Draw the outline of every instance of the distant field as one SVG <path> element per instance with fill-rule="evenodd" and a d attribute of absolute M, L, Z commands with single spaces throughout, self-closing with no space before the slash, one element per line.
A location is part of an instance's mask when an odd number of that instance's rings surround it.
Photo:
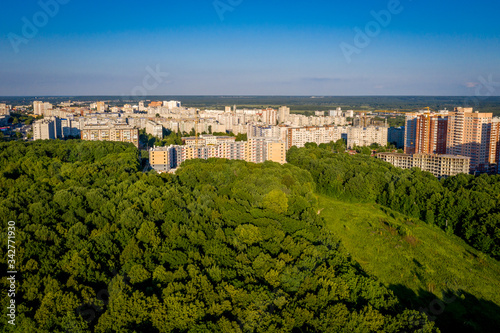
<path fill-rule="evenodd" d="M 325 220 L 327 225 L 340 239 L 347 252 L 370 274 L 378 277 L 380 281 L 391 288 L 406 306 L 414 309 L 435 307 L 437 327 L 449 329 L 459 327 L 469 320 L 468 325 L 480 331 L 488 331 L 500 322 L 500 263 L 472 248 L 460 239 L 452 235 L 448 235 L 439 228 L 428 225 L 421 221 L 407 218 L 403 215 L 374 204 L 355 204 L 342 202 L 323 196 L 319 196 L 321 215 Z M 461 295 L 455 299 L 448 295 L 446 299 L 442 294 L 447 290 L 454 290 L 456 295 Z M 441 303 L 444 307 L 444 313 L 439 313 Z M 453 299 L 449 304 L 445 302 Z"/>
<path fill-rule="evenodd" d="M 49 97 L 37 97 L 38 99 L 55 103 L 69 100 L 76 101 L 108 101 L 110 105 L 122 105 L 128 102 L 135 102 L 141 100 L 180 100 L 184 106 L 203 108 L 215 108 L 222 109 L 226 106 L 233 106 L 254 108 L 278 107 L 284 105 L 289 106 L 292 111 L 299 112 L 330 110 L 340 106 L 345 110 L 371 111 L 380 110 L 414 111 L 429 106 L 431 110 L 452 109 L 458 106 L 470 106 L 481 112 L 493 112 L 500 117 L 500 97 L 486 97 L 482 96 L 476 97 L 444 96 L 322 96 L 219 96 L 131 96 L 61 96 Z M 0 103 L 4 103 L 17 105 L 30 104 L 36 97 L 0 97 Z"/>

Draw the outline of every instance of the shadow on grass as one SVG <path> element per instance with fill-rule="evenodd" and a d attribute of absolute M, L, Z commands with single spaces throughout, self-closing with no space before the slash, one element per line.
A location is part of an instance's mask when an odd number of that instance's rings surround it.
<path fill-rule="evenodd" d="M 388 286 L 398 298 L 401 304 L 407 308 L 416 310 L 426 313 L 429 319 L 435 322 L 436 326 L 444 333 L 449 332 L 499 332 L 500 322 L 500 307 L 496 304 L 490 301 L 478 298 L 471 294 L 459 289 L 451 289 L 443 293 L 441 297 L 437 297 L 433 294 L 425 290 L 421 289 L 417 293 L 403 285 L 393 285 Z"/>

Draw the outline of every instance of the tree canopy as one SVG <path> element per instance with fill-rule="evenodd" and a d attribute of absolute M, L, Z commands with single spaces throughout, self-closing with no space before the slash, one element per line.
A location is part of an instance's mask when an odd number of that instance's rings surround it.
<path fill-rule="evenodd" d="M 0 211 L 4 219 L 16 221 L 17 268 L 22 274 L 18 284 L 16 329 L 21 332 L 295 332 L 410 331 L 431 332 L 436 330 L 423 313 L 402 307 L 392 292 L 363 271 L 345 252 L 336 237 L 327 231 L 317 213 L 314 177 L 307 171 L 290 164 L 284 166 L 269 162 L 258 164 L 217 159 L 186 161 L 175 175 L 139 172 L 138 152 L 132 144 L 70 141 L 16 142 L 0 144 Z M 1 301 L 4 317 L 8 298 L 4 296 Z M 5 332 L 9 329 L 4 319 L 0 325 Z"/>

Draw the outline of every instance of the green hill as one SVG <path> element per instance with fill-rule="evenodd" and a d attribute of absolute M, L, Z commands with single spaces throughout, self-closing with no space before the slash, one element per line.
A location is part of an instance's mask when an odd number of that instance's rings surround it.
<path fill-rule="evenodd" d="M 376 204 L 348 203 L 319 195 L 320 215 L 325 221 L 328 228 L 339 237 L 346 250 L 361 266 L 364 270 L 394 291 L 402 303 L 410 308 L 426 311 L 443 332 L 459 329 L 471 331 L 496 331 L 500 324 L 500 263 L 466 244 L 463 240 L 453 235 L 447 234 L 439 228 L 401 214 Z"/>

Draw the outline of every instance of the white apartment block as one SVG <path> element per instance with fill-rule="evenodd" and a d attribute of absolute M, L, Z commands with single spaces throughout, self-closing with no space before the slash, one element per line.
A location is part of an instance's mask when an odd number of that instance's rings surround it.
<path fill-rule="evenodd" d="M 277 111 L 269 108 L 267 109 L 262 110 L 262 122 L 268 125 L 276 125 L 277 123 Z"/>
<path fill-rule="evenodd" d="M 161 124 L 157 124 L 156 122 L 150 120 L 146 122 L 146 126 L 145 127 L 146 133 L 158 138 L 161 139 L 163 138 L 163 127 Z"/>
<path fill-rule="evenodd" d="M 78 120 L 68 119 L 62 118 L 61 121 L 62 137 L 67 138 L 71 136 L 72 137 L 80 137 L 81 133 L 80 132 L 80 121 Z"/>
<path fill-rule="evenodd" d="M 304 146 L 307 142 L 312 142 L 317 144 L 334 142 L 342 138 L 343 128 L 330 125 L 325 126 L 315 127 L 294 127 L 286 129 L 286 139 L 287 149 L 293 146 L 295 146 L 299 148 Z"/>
<path fill-rule="evenodd" d="M 61 121 L 58 117 L 45 118 L 47 119 L 38 120 L 33 123 L 33 140 L 47 140 L 61 138 L 62 136 Z"/>
<path fill-rule="evenodd" d="M 181 102 L 179 101 L 175 101 L 171 100 L 173 101 L 163 101 L 163 106 L 170 110 L 181 107 Z"/>
<path fill-rule="evenodd" d="M 279 123 L 284 123 L 288 118 L 290 114 L 290 108 L 286 107 L 287 106 L 283 106 L 278 109 L 277 119 Z"/>
<path fill-rule="evenodd" d="M 51 103 L 39 101 L 34 101 L 33 104 L 33 109 L 34 115 L 47 115 L 46 112 L 47 111 L 52 109 L 53 107 Z"/>
<path fill-rule="evenodd" d="M 368 146 L 374 143 L 376 143 L 382 146 L 387 146 L 388 128 L 382 127 L 368 126 L 370 127 L 351 127 L 347 128 L 347 144 L 348 148 L 352 148 L 356 145 L 357 146 Z"/>
<path fill-rule="evenodd" d="M 280 139 L 284 141 L 286 140 L 286 133 L 287 127 L 282 125 L 278 126 L 266 126 L 254 124 L 249 124 L 247 130 L 247 137 L 250 138 L 259 137 Z"/>

